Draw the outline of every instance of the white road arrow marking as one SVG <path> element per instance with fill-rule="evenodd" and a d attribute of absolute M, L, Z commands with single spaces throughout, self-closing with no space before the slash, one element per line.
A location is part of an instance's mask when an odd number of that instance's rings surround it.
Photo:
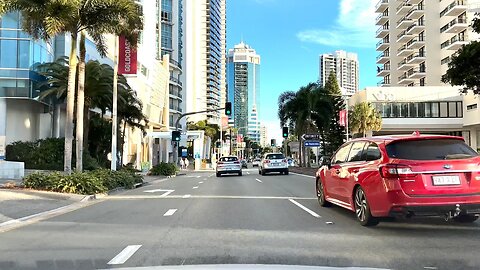
<path fill-rule="evenodd" d="M 159 189 L 155 189 L 153 190 L 147 190 L 143 192 L 147 193 L 151 193 L 164 192 L 160 197 L 165 197 L 169 195 L 170 194 L 176 190 L 169 190 Z"/>

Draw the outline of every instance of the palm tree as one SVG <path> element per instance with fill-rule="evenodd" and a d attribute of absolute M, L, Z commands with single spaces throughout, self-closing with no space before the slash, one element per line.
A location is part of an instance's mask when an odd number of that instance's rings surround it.
<path fill-rule="evenodd" d="M 84 44 L 85 32 L 91 36 L 100 54 L 105 55 L 106 49 L 103 34 L 109 33 L 120 34 L 126 34 L 127 38 L 134 40 L 134 36 L 131 29 L 141 29 L 143 25 L 140 9 L 133 0 L 106 0 L 102 1 L 80 0 L 57 1 L 53 0 L 4 0 L 0 11 L 6 12 L 11 11 L 19 11 L 22 16 L 22 29 L 36 39 L 42 39 L 46 41 L 59 34 L 71 34 L 71 44 L 69 60 L 69 69 L 67 95 L 67 112 L 65 130 L 64 172 L 71 173 L 72 148 L 73 140 L 73 122 L 75 102 L 75 95 L 77 68 L 77 46 L 79 34 L 81 35 L 81 61 L 79 79 L 80 90 L 78 95 L 80 100 L 77 117 L 83 115 L 83 75 L 85 49 Z M 77 152 L 80 158 L 80 166 L 83 149 Z M 80 131 L 76 131 L 82 133 L 84 128 L 80 127 Z"/>
<path fill-rule="evenodd" d="M 357 133 L 361 133 L 365 137 L 367 131 L 377 131 L 381 130 L 382 124 L 382 119 L 379 112 L 368 102 L 362 102 L 355 105 L 349 113 L 349 125 L 352 131 Z"/>

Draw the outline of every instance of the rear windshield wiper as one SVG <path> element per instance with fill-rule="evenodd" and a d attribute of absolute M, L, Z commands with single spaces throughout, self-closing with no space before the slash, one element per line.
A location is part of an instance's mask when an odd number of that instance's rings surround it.
<path fill-rule="evenodd" d="M 463 159 L 467 158 L 474 157 L 473 155 L 469 154 L 450 154 L 445 156 L 442 158 L 446 160 L 453 159 Z"/>

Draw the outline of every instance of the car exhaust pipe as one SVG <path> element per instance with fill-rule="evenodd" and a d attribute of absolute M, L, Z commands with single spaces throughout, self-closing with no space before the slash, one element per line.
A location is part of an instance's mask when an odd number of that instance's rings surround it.
<path fill-rule="evenodd" d="M 462 210 L 461 211 L 460 206 L 459 204 L 455 204 L 457 205 L 454 207 L 456 207 L 454 211 L 450 211 L 446 213 L 444 219 L 445 217 L 445 221 L 449 221 L 449 220 L 459 216 L 461 214 Z"/>

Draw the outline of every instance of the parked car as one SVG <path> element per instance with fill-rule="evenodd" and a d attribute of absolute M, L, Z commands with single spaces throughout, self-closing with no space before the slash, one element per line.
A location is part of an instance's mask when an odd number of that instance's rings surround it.
<path fill-rule="evenodd" d="M 280 174 L 284 173 L 282 174 L 288 175 L 289 173 L 288 164 L 287 160 L 282 153 L 268 153 L 266 154 L 265 154 L 259 166 L 259 172 L 261 175 L 265 175 L 266 173 L 275 172 L 280 172 Z"/>
<path fill-rule="evenodd" d="M 247 161 L 243 159 L 244 160 L 241 160 L 242 169 L 243 168 L 248 168 L 248 166 Z"/>
<path fill-rule="evenodd" d="M 254 167 L 258 167 L 261 161 L 261 159 L 257 158 L 253 160 L 252 165 Z"/>
<path fill-rule="evenodd" d="M 221 157 L 217 163 L 216 170 L 216 176 L 219 177 L 223 174 L 237 174 L 242 177 L 242 169 L 240 161 L 239 161 L 238 157 L 234 156 L 227 156 L 225 157 Z"/>
<path fill-rule="evenodd" d="M 442 216 L 447 220 L 452 219 L 462 222 L 473 222 L 478 219 L 480 212 L 480 158 L 477 153 L 466 144 L 462 137 L 431 135 L 422 135 L 413 133 L 415 135 L 389 136 L 357 139 L 346 143 L 339 148 L 326 166 L 321 167 L 316 173 L 316 191 L 319 204 L 324 207 L 334 204 L 348 209 L 354 212 L 361 225 L 368 226 L 378 224 L 380 217 L 403 216 L 407 217 L 420 216 Z"/>

